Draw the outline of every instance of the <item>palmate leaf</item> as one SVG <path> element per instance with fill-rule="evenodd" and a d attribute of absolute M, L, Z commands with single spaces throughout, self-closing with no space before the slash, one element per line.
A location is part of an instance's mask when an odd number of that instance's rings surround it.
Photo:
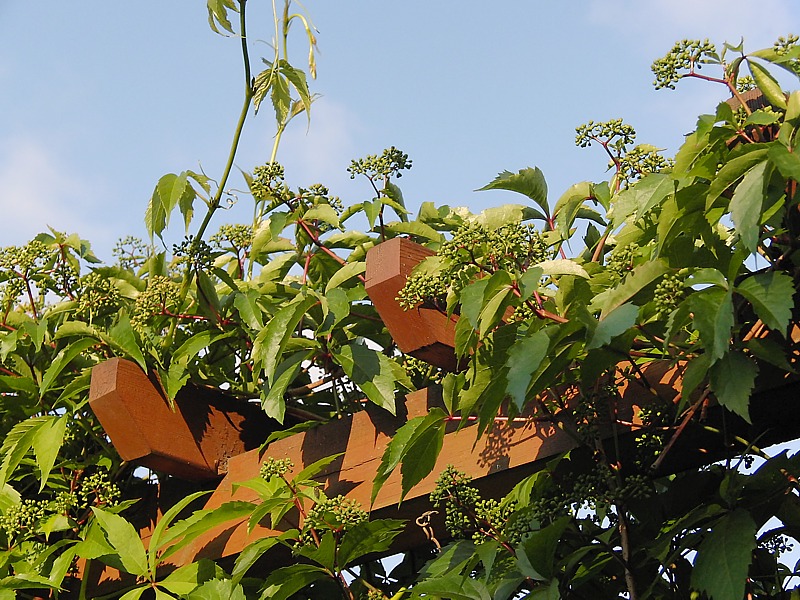
<path fill-rule="evenodd" d="M 413 385 L 399 365 L 384 354 L 359 343 L 353 343 L 343 347 L 337 352 L 333 354 L 333 358 L 343 369 L 348 378 L 361 389 L 371 402 L 395 414 L 395 391 L 397 384 L 409 389 L 413 389 Z"/>
<path fill-rule="evenodd" d="M 742 242 L 750 252 L 755 252 L 758 246 L 760 225 L 766 184 L 771 174 L 770 163 L 765 160 L 758 163 L 746 173 L 742 180 L 736 188 L 730 203 L 731 217 Z"/>
<path fill-rule="evenodd" d="M 539 368 L 548 351 L 550 343 L 550 337 L 541 330 L 516 342 L 509 350 L 506 365 L 508 366 L 506 392 L 520 411 L 523 407 L 532 376 Z"/>
<path fill-rule="evenodd" d="M 6 436 L 0 449 L 2 456 L 2 463 L 0 467 L 0 486 L 5 485 L 24 457 L 32 450 L 36 457 L 41 479 L 40 490 L 44 489 L 51 470 L 63 442 L 64 434 L 66 430 L 66 415 L 60 416 L 48 416 L 32 417 L 16 424 Z"/>
<path fill-rule="evenodd" d="M 517 192 L 527 197 L 539 206 L 542 210 L 544 217 L 549 218 L 549 210 L 547 200 L 547 186 L 545 178 L 542 172 L 538 167 L 532 168 L 528 167 L 515 174 L 508 171 L 501 172 L 494 180 L 476 191 L 483 191 L 495 189 L 500 189 Z"/>
<path fill-rule="evenodd" d="M 96 507 L 92 507 L 93 513 L 109 544 L 114 550 L 116 555 L 125 571 L 137 576 L 144 577 L 148 572 L 148 563 L 145 549 L 137 531 L 134 529 L 133 525 L 121 516 L 108 512 Z"/>
<path fill-rule="evenodd" d="M 275 373 L 278 362 L 285 349 L 288 342 L 301 319 L 308 309 L 318 301 L 312 296 L 300 295 L 281 308 L 270 320 L 267 325 L 258 335 L 255 340 L 252 353 L 256 368 L 262 368 L 265 372 L 270 385 L 274 385 Z"/>
<path fill-rule="evenodd" d="M 693 316 L 693 328 L 700 333 L 700 338 L 706 350 L 710 354 L 712 361 L 719 359 L 727 353 L 730 343 L 731 332 L 734 324 L 734 313 L 732 297 L 732 291 L 726 291 L 719 288 L 710 288 L 693 293 L 687 300 L 687 304 Z"/>
<path fill-rule="evenodd" d="M 754 362 L 741 352 L 731 351 L 712 365 L 710 372 L 710 387 L 721 404 L 750 423 L 749 410 L 749 402 L 758 372 L 758 367 Z"/>
<path fill-rule="evenodd" d="M 227 13 L 228 10 L 238 11 L 237 7 L 234 0 L 207 0 L 208 18 L 209 25 L 214 32 L 219 34 L 224 35 L 220 28 L 233 35 L 234 31 Z"/>
<path fill-rule="evenodd" d="M 785 334 L 788 326 L 794 304 L 794 284 L 791 277 L 781 272 L 772 271 L 765 273 L 760 273 L 746 278 L 736 288 L 736 292 L 745 297 L 752 305 L 759 318 L 770 328 Z"/>
<path fill-rule="evenodd" d="M 413 418 L 397 430 L 385 450 L 373 484 L 371 499 L 371 504 L 374 502 L 381 487 L 398 465 L 403 461 L 404 467 L 407 461 L 409 466 L 403 479 L 403 496 L 414 485 L 432 471 L 441 445 L 439 438 L 443 440 L 445 419 L 447 415 L 440 408 L 434 408 L 426 415 Z M 438 442 L 431 445 L 431 440 Z M 418 477 L 417 482 L 413 480 Z"/>
<path fill-rule="evenodd" d="M 744 595 L 748 572 L 756 542 L 755 534 L 758 528 L 749 513 L 742 509 L 736 509 L 721 519 L 699 546 L 691 580 L 692 587 L 705 592 L 714 600 L 740 600 Z"/>

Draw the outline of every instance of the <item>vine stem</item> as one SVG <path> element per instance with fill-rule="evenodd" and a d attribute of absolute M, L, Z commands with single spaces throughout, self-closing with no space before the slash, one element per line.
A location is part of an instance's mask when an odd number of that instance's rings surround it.
<path fill-rule="evenodd" d="M 240 30 L 245 86 L 244 99 L 233 137 L 226 164 L 215 194 L 209 205 L 208 210 L 195 236 L 198 241 L 202 238 L 214 214 L 219 208 L 224 191 L 235 161 L 245 122 L 251 106 L 254 93 L 251 80 L 251 72 L 249 52 L 247 46 L 246 23 L 246 0 L 239 0 L 240 8 L 239 14 L 240 20 Z M 177 305 L 179 309 L 184 304 L 194 277 L 193 269 L 187 267 L 179 293 Z M 173 343 L 178 323 L 177 321 L 173 321 L 162 343 L 162 349 L 169 348 Z"/>

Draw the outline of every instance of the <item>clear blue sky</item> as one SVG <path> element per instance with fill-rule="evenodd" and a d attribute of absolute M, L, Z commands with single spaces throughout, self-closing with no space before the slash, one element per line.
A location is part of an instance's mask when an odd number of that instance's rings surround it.
<path fill-rule="evenodd" d="M 639 139 L 674 152 L 701 112 L 712 112 L 725 90 L 690 80 L 675 91 L 654 91 L 649 65 L 682 37 L 707 37 L 719 44 L 744 37 L 748 48 L 768 47 L 776 37 L 800 29 L 800 4 L 795 0 L 575 0 L 567 2 L 444 0 L 438 1 L 308 0 L 305 4 L 319 30 L 318 78 L 312 89 L 323 96 L 314 106 L 310 131 L 297 119 L 277 157 L 287 166 L 287 179 L 292 186 L 323 182 L 348 204 L 370 197 L 365 183 L 351 181 L 345 170 L 351 159 L 394 145 L 409 153 L 415 166 L 400 182 L 411 209 L 426 201 L 479 208 L 516 199 L 506 193 L 473 193 L 501 170 L 540 166 L 548 179 L 552 203 L 574 181 L 603 179 L 606 161 L 599 152 L 574 147 L 574 127 L 586 121 L 623 117 L 638 129 Z M 143 213 L 154 184 L 162 174 L 201 167 L 213 178 L 221 173 L 241 99 L 242 81 L 238 42 L 209 31 L 204 1 L 135 2 L 123 1 L 44 2 L 0 0 L 0 245 L 20 244 L 49 225 L 90 238 L 100 256 L 108 260 L 115 239 L 130 233 L 144 238 Z M 237 166 L 247 170 L 268 160 L 274 128 L 269 108 L 249 121 Z M 250 38 L 271 39 L 269 2 L 250 0 Z M 238 209 L 219 216 L 217 223 L 247 221 L 252 205 L 243 195 Z M 253 41 L 254 56 L 270 54 L 266 44 Z M 292 61 L 302 66 L 305 52 L 298 51 Z M 183 234 L 180 227 L 173 227 L 172 242 Z M 245 187 L 238 177 L 231 185 Z"/>

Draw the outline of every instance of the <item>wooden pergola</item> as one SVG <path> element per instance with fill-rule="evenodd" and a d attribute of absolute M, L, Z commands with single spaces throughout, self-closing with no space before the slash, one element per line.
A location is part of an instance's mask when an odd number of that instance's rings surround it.
<path fill-rule="evenodd" d="M 90 404 L 122 458 L 173 476 L 156 497 L 140 511 L 140 534 L 145 543 L 160 514 L 170 506 L 170 497 L 177 498 L 197 488 L 213 489 L 203 508 L 214 508 L 233 500 L 258 501 L 254 491 L 236 484 L 256 477 L 265 455 L 292 460 L 298 470 L 325 456 L 343 453 L 316 477 L 328 495 L 344 495 L 369 507 L 372 486 L 386 445 L 402 423 L 442 403 L 440 391 L 434 387 L 411 393 L 398 403 L 397 417 L 369 403 L 364 411 L 271 443 L 265 453 L 258 448 L 279 425 L 265 416 L 259 407 L 233 400 L 221 393 L 189 386 L 179 394 L 174 412 L 158 388 L 136 364 L 115 358 L 93 368 Z M 408 518 L 407 533 L 397 537 L 392 553 L 433 544 L 414 520 L 431 508 L 428 498 L 438 474 L 450 463 L 473 478 L 476 486 L 498 497 L 524 477 L 541 469 L 548 460 L 576 446 L 575 440 L 554 421 L 499 421 L 488 434 L 476 439 L 475 427 L 454 427 L 444 436 L 444 444 L 433 473 L 412 489 L 400 506 L 400 472 L 396 472 L 386 481 L 371 509 L 372 518 Z M 366 291 L 401 351 L 450 371 L 458 369 L 454 348 L 454 320 L 433 309 L 402 310 L 395 300 L 409 273 L 431 251 L 404 238 L 396 238 L 371 248 L 367 256 Z M 752 425 L 726 414 L 726 427 L 746 436 L 761 436 L 762 444 L 794 439 L 800 435 L 800 401 L 797 382 L 762 371 L 759 390 L 751 402 Z M 648 385 L 621 378 L 614 425 L 610 418 L 603 434 L 627 441 L 630 450 L 639 424 L 638 411 L 657 397 L 676 399 L 680 396 L 683 365 L 657 361 L 642 366 Z M 298 525 L 291 514 L 273 529 L 260 526 L 248 533 L 246 520 L 231 522 L 210 530 L 171 558 L 176 566 L 201 558 L 220 559 L 235 556 L 250 542 Z M 690 424 L 660 470 L 670 472 L 713 461 L 733 451 L 716 437 Z M 89 574 L 98 590 L 110 589 L 120 574 L 109 568 Z M 435 515 L 431 525 L 440 541 L 447 538 L 441 515 Z M 264 558 L 264 569 L 281 565 L 288 558 L 277 553 Z M 713 423 L 722 419 L 723 409 L 711 406 L 707 418 Z M 567 397 L 574 391 L 566 389 L 560 391 Z"/>

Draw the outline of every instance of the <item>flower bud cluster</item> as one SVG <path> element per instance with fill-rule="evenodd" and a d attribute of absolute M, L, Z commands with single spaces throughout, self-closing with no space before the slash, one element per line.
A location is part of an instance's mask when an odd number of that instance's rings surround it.
<path fill-rule="evenodd" d="M 299 541 L 301 546 L 314 544 L 313 530 L 317 535 L 325 531 L 332 531 L 338 540 L 351 528 L 367 521 L 369 516 L 357 501 L 340 495 L 330 498 L 322 498 L 309 510 L 304 521 Z"/>
<path fill-rule="evenodd" d="M 283 191 L 287 187 L 284 183 L 285 174 L 283 166 L 276 162 L 272 162 L 264 165 L 255 167 L 253 173 L 253 178 L 250 184 L 250 189 L 253 196 L 256 200 L 263 200 L 275 198 L 281 196 Z"/>
<path fill-rule="evenodd" d="M 141 267 L 147 258 L 148 254 L 148 249 L 141 239 L 131 236 L 127 236 L 118 240 L 115 246 L 112 250 L 112 255 L 117 259 L 117 263 L 120 268 L 132 271 Z"/>
<path fill-rule="evenodd" d="M 131 322 L 136 326 L 141 326 L 148 322 L 153 315 L 158 315 L 175 308 L 179 292 L 179 285 L 168 277 L 158 275 L 147 278 L 147 287 L 137 297 Z"/>
<path fill-rule="evenodd" d="M 212 265 L 214 257 L 214 252 L 212 247 L 205 241 L 192 235 L 187 235 L 181 243 L 173 245 L 173 253 L 179 262 L 189 264 L 196 270 L 203 270 L 207 269 Z"/>
<path fill-rule="evenodd" d="M 278 459 L 273 457 L 268 457 L 266 461 L 260 466 L 260 475 L 264 480 L 268 481 L 274 477 L 282 477 L 294 468 L 294 462 L 289 458 Z"/>
<path fill-rule="evenodd" d="M 640 144 L 629 150 L 618 158 L 616 165 L 619 170 L 620 175 L 626 182 L 630 183 L 650 173 L 657 173 L 671 169 L 674 165 L 674 160 L 663 157 L 655 147 L 644 144 Z M 609 168 L 615 167 L 615 163 L 613 161 L 609 164 Z"/>
<path fill-rule="evenodd" d="M 676 43 L 670 51 L 663 57 L 653 62 L 651 69 L 655 75 L 654 85 L 656 89 L 666 88 L 674 89 L 677 82 L 689 73 L 693 73 L 695 69 L 700 69 L 703 63 L 712 60 L 718 60 L 715 46 L 707 40 L 693 40 L 685 39 Z"/>
<path fill-rule="evenodd" d="M 371 180 L 376 179 L 387 179 L 393 176 L 400 178 L 402 175 L 401 171 L 412 168 L 412 163 L 407 154 L 393 146 L 384 150 L 381 155 L 369 155 L 361 159 L 353 160 L 347 170 L 350 174 L 352 180 L 358 175 L 363 175 Z"/>
<path fill-rule="evenodd" d="M 96 272 L 92 272 L 81 278 L 80 294 L 77 300 L 77 314 L 91 320 L 95 317 L 116 312 L 119 308 L 121 296 L 119 291 L 112 281 Z"/>
<path fill-rule="evenodd" d="M 115 506 L 118 502 L 121 496 L 121 491 L 117 485 L 111 481 L 107 472 L 102 469 L 83 478 L 78 493 L 78 501 L 84 505 L 107 506 Z"/>
<path fill-rule="evenodd" d="M 590 120 L 588 123 L 576 127 L 576 145 L 583 148 L 590 146 L 594 141 L 605 146 L 616 150 L 618 155 L 624 153 L 626 147 L 634 143 L 636 136 L 635 130 L 631 125 L 624 123 L 623 119 L 614 119 L 604 122 L 595 122 Z"/>
<path fill-rule="evenodd" d="M 441 308 L 446 293 L 457 294 L 481 273 L 491 273 L 501 270 L 519 273 L 551 256 L 547 243 L 530 224 L 512 223 L 493 229 L 472 221 L 461 226 L 450 240 L 444 242 L 437 254 L 446 259 L 437 274 L 412 273 L 396 299 L 406 311 L 427 302 Z"/>
<path fill-rule="evenodd" d="M 240 224 L 227 224 L 221 226 L 216 234 L 212 235 L 210 240 L 214 247 L 220 250 L 229 250 L 237 253 L 242 250 L 246 250 L 252 245 L 253 237 L 253 231 L 251 226 Z"/>
<path fill-rule="evenodd" d="M 619 246 L 614 249 L 608 257 L 606 263 L 606 268 L 620 280 L 624 279 L 627 274 L 633 270 L 635 258 L 639 255 L 639 246 L 635 242 L 624 246 Z"/>
<path fill-rule="evenodd" d="M 676 274 L 666 274 L 655 288 L 653 301 L 657 311 L 660 316 L 665 316 L 671 313 L 680 303 L 685 297 L 684 279 Z"/>

